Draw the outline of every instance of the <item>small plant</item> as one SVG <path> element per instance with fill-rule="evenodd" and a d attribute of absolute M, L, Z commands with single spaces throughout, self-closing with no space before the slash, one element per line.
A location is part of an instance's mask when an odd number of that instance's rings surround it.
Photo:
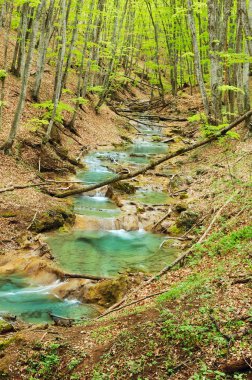
<path fill-rule="evenodd" d="M 52 116 L 53 108 L 54 110 L 54 105 L 52 101 L 50 100 L 49 100 L 42 103 L 37 103 L 33 105 L 35 108 L 40 109 L 45 111 L 43 118 L 45 120 L 50 120 Z M 67 111 L 72 113 L 75 110 L 70 105 L 62 102 L 59 102 L 56 112 L 56 115 L 54 120 L 57 122 L 62 123 L 63 119 L 62 113 L 63 111 Z"/>
<path fill-rule="evenodd" d="M 0 81 L 4 81 L 6 79 L 7 75 L 7 71 L 2 69 L 0 71 Z"/>
<path fill-rule="evenodd" d="M 80 364 L 82 360 L 77 358 L 73 358 L 70 362 L 67 367 L 69 371 L 71 371 Z"/>
<path fill-rule="evenodd" d="M 199 113 L 197 114 L 196 114 L 190 117 L 188 117 L 188 121 L 191 122 L 199 122 L 206 123 L 207 121 L 206 115 L 203 113 Z"/>
<path fill-rule="evenodd" d="M 203 364 L 199 371 L 189 378 L 189 380 L 206 380 L 210 378 L 214 378 L 216 380 L 226 379 L 226 374 L 222 372 L 218 371 L 209 370 L 206 364 Z"/>

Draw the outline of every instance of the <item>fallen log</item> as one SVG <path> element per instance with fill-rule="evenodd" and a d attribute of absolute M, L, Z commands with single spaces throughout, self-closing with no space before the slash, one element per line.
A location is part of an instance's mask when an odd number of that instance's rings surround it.
<path fill-rule="evenodd" d="M 226 135 L 228 132 L 241 123 L 252 116 L 252 110 L 251 110 L 233 122 L 228 126 L 224 128 L 215 134 L 208 138 L 193 144 L 187 147 L 181 148 L 170 154 L 164 156 L 160 158 L 141 168 L 130 173 L 116 176 L 108 180 L 100 182 L 100 183 L 83 187 L 81 188 L 70 190 L 65 192 L 59 193 L 53 195 L 59 198 L 63 198 L 74 195 L 80 194 L 106 186 L 106 185 L 118 182 L 122 180 L 126 180 L 131 179 L 150 170 L 171 159 L 189 152 L 206 145 L 212 142 L 217 140 L 221 137 Z"/>
<path fill-rule="evenodd" d="M 217 140 L 221 137 L 226 135 L 228 132 L 241 123 L 252 116 L 252 110 L 251 110 L 233 122 L 228 126 L 224 128 L 214 135 L 208 138 L 193 144 L 185 148 L 181 148 L 170 154 L 164 156 L 139 169 L 129 173 L 125 174 L 119 174 L 114 177 L 110 179 L 93 185 L 83 186 L 84 187 L 69 190 L 59 193 L 51 193 L 51 195 L 60 198 L 64 198 L 70 196 L 84 193 L 93 190 L 104 187 L 104 186 L 124 180 L 132 179 L 153 169 L 163 163 L 171 159 L 189 152 L 206 145 Z M 29 184 L 14 186 L 8 188 L 4 188 L 0 189 L 0 193 L 21 189 L 32 187 L 45 186 L 49 183 L 40 183 L 38 184 Z"/>
<path fill-rule="evenodd" d="M 71 327 L 74 321 L 74 319 L 72 319 L 56 315 L 53 314 L 49 312 L 49 315 L 53 321 L 56 326 L 69 327 Z"/>
<path fill-rule="evenodd" d="M 148 296 L 129 303 L 125 305 L 123 305 L 127 300 L 130 296 L 134 294 L 144 287 L 145 287 L 155 281 L 156 281 L 174 267 L 184 261 L 193 250 L 196 244 L 202 243 L 205 239 L 210 229 L 209 230 L 209 226 L 206 231 L 195 244 L 186 251 L 176 259 L 170 264 L 165 267 L 157 274 L 153 276 L 147 281 L 143 284 L 134 289 L 131 293 L 125 296 L 118 302 L 110 307 L 106 312 L 102 314 L 99 318 L 101 318 L 115 311 L 121 310 L 123 308 L 134 304 L 144 299 L 153 297 L 153 295 Z M 224 209 L 232 200 L 238 194 L 237 190 L 225 203 L 217 212 L 218 216 L 220 215 L 220 211 Z M 213 220 L 216 221 L 216 214 L 210 224 L 211 228 L 213 225 Z M 159 293 L 160 294 L 164 293 L 169 290 L 166 290 Z M 156 295 L 158 294 L 153 294 Z"/>

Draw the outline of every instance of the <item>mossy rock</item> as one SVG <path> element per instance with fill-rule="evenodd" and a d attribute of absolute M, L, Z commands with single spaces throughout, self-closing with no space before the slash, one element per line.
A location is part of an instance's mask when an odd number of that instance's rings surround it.
<path fill-rule="evenodd" d="M 118 182 L 114 184 L 113 183 L 110 187 L 109 185 L 108 192 L 110 188 L 113 191 L 111 192 L 115 192 L 123 194 L 134 194 L 136 192 L 136 188 L 131 184 L 127 182 Z"/>
<path fill-rule="evenodd" d="M 182 211 L 177 221 L 177 227 L 181 228 L 185 230 L 189 230 L 198 220 L 199 218 L 199 214 L 196 212 L 191 210 Z"/>
<path fill-rule="evenodd" d="M 58 207 L 58 208 L 50 210 L 39 215 L 37 217 L 33 223 L 31 229 L 34 231 L 39 233 L 42 232 L 48 231 L 59 228 L 65 225 L 66 224 L 73 224 L 75 217 L 73 211 L 68 208 L 60 207 Z"/>
<path fill-rule="evenodd" d="M 8 322 L 3 319 L 0 319 L 0 334 L 4 334 L 6 333 L 13 332 L 14 330 L 14 328 L 11 323 Z"/>
<path fill-rule="evenodd" d="M 175 211 L 178 213 L 180 213 L 187 210 L 187 205 L 184 203 L 179 203 L 175 205 Z"/>
<path fill-rule="evenodd" d="M 125 294 L 129 287 L 129 280 L 127 276 L 123 275 L 116 279 L 106 280 L 101 282 L 89 288 L 87 293 L 85 296 L 86 301 L 88 301 L 92 303 L 96 303 L 102 306 L 108 307 L 119 301 Z"/>

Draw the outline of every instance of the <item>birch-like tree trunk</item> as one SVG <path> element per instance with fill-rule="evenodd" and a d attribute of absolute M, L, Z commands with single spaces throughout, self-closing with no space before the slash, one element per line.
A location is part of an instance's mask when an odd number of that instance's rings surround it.
<path fill-rule="evenodd" d="M 50 39 L 53 31 L 53 26 L 54 12 L 55 0 L 50 0 L 49 6 L 47 10 L 44 10 L 44 21 L 43 23 L 39 41 L 38 54 L 36 74 L 35 79 L 34 86 L 32 92 L 32 96 L 35 101 L 39 101 L 39 94 L 42 80 L 46 61 L 46 54 L 49 44 Z"/>
<path fill-rule="evenodd" d="M 194 55 L 194 62 L 196 75 L 201 95 L 205 113 L 208 119 L 210 115 L 210 113 L 209 104 L 204 81 L 201 64 L 200 55 L 197 37 L 193 10 L 192 1 L 188 0 L 188 20 L 190 31 L 191 29 L 193 47 Z"/>
<path fill-rule="evenodd" d="M 33 20 L 32 25 L 30 36 L 30 40 L 29 47 L 24 68 L 22 75 L 22 80 L 20 93 L 18 102 L 13 121 L 8 138 L 1 148 L 6 153 L 8 153 L 12 146 L 14 142 L 25 103 L 26 94 L 32 61 L 34 49 L 35 47 L 39 24 L 42 10 L 45 5 L 46 0 L 42 0 L 37 7 Z"/>
<path fill-rule="evenodd" d="M 210 72 L 211 94 L 212 99 L 211 112 L 212 115 L 216 124 L 222 122 L 222 93 L 220 89 L 223 83 L 223 68 L 221 56 L 221 52 L 223 52 L 223 48 L 227 37 L 228 24 L 232 6 L 233 4 L 233 0 L 208 0 L 207 4 L 208 6 L 208 25 L 210 44 Z"/>
<path fill-rule="evenodd" d="M 61 89 L 63 73 L 64 60 L 66 48 L 66 27 L 67 29 L 66 14 L 67 10 L 66 9 L 66 0 L 62 0 L 61 7 L 62 14 L 61 17 L 61 42 L 58 55 L 58 60 L 57 62 L 56 73 L 54 90 L 53 101 L 53 107 L 52 114 L 47 130 L 45 137 L 43 142 L 45 143 L 49 141 L 54 123 L 61 94 Z"/>
<path fill-rule="evenodd" d="M 81 11 L 83 6 L 83 0 L 77 0 L 75 11 L 75 16 L 73 24 L 73 28 L 71 40 L 70 44 L 68 48 L 68 52 L 65 66 L 62 81 L 61 91 L 62 93 L 62 89 L 65 87 L 67 79 L 69 69 L 72 59 L 73 54 L 73 50 L 77 35 L 80 18 Z"/>

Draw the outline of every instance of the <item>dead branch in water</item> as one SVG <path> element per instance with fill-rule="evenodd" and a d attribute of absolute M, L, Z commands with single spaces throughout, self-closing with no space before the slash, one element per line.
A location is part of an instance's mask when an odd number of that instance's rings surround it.
<path fill-rule="evenodd" d="M 152 277 L 142 285 L 134 289 L 131 293 L 127 295 L 121 300 L 117 303 L 113 305 L 104 313 L 98 317 L 99 319 L 115 311 L 121 310 L 125 307 L 127 307 L 139 302 L 145 299 L 150 298 L 156 295 L 162 294 L 168 291 L 168 290 L 153 294 L 140 299 L 136 300 L 124 305 L 123 304 L 129 297 L 131 295 L 135 293 L 144 287 L 157 280 L 174 267 L 184 261 L 193 250 L 195 246 L 195 244 L 170 264 L 165 267 L 157 274 Z M 228 205 L 239 192 L 239 190 L 232 194 L 224 204 L 224 205 L 220 207 L 216 214 L 214 216 L 209 226 L 203 235 L 199 239 L 196 244 L 202 243 L 205 239 L 210 230 L 214 223 L 220 215 L 222 210 Z"/>
<path fill-rule="evenodd" d="M 251 110 L 214 135 L 208 138 L 193 144 L 185 148 L 181 148 L 170 154 L 164 156 L 139 169 L 127 174 L 119 174 L 112 178 L 108 180 L 103 181 L 97 184 L 90 185 L 75 189 L 71 189 L 60 193 L 51 193 L 51 195 L 60 198 L 65 198 L 69 196 L 80 194 L 103 187 L 110 184 L 115 183 L 120 181 L 134 178 L 141 174 L 144 174 L 148 171 L 153 169 L 163 163 L 171 159 L 189 152 L 206 145 L 214 141 L 218 140 L 219 137 L 225 136 L 228 132 L 241 123 L 252 116 L 252 110 Z M 40 184 L 29 184 L 16 186 L 12 186 L 8 188 L 4 188 L 0 189 L 0 193 L 21 189 L 32 187 L 43 186 L 48 185 L 48 183 L 42 183 Z M 69 180 L 64 182 L 70 182 Z"/>

